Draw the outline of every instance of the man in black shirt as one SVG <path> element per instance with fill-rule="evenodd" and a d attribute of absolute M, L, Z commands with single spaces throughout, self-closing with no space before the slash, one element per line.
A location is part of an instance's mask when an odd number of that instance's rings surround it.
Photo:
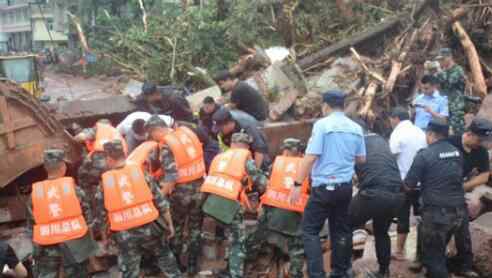
<path fill-rule="evenodd" d="M 144 111 L 153 114 L 162 114 L 172 116 L 177 121 L 193 122 L 194 120 L 193 113 L 190 105 L 184 96 L 182 90 L 174 86 L 157 86 L 153 83 L 145 82 L 142 88 L 142 93 L 136 101 L 136 103 L 140 111 Z"/>
<path fill-rule="evenodd" d="M 253 153 L 254 159 L 258 167 L 264 170 L 268 168 L 269 161 L 268 152 L 269 154 L 268 145 L 264 133 L 259 129 L 260 125 L 256 120 L 246 113 L 237 110 L 235 111 L 231 111 L 226 108 L 222 108 L 213 114 L 214 123 L 220 133 L 219 135 L 225 145 L 230 147 L 232 134 L 239 132 L 246 132 L 252 139 L 252 143 L 250 144 L 250 148 Z"/>
<path fill-rule="evenodd" d="M 464 161 L 463 166 L 463 178 L 470 178 L 464 184 L 465 191 L 469 192 L 478 186 L 486 184 L 489 180 L 490 172 L 489 155 L 487 149 L 481 146 L 481 142 L 484 140 L 488 140 L 492 135 L 492 123 L 484 118 L 475 118 L 472 122 L 464 134 L 450 137 L 448 141 L 462 152 Z M 470 176 L 473 170 L 477 171 L 478 175 L 471 177 Z"/>
<path fill-rule="evenodd" d="M 215 102 L 215 101 L 212 97 L 208 96 L 204 98 L 202 105 L 199 112 L 199 122 L 200 126 L 207 130 L 208 135 L 212 137 L 216 137 L 216 134 L 213 130 L 213 120 L 212 118 L 213 114 L 221 108 L 221 106 Z"/>
<path fill-rule="evenodd" d="M 268 108 L 266 101 L 260 92 L 259 92 L 245 82 L 240 81 L 232 76 L 228 71 L 223 71 L 215 77 L 215 80 L 219 85 L 223 92 L 231 92 L 230 99 L 231 103 L 227 106 L 231 109 L 238 109 L 243 111 L 251 115 L 259 121 L 263 121 L 267 119 Z"/>
<path fill-rule="evenodd" d="M 468 192 L 472 191 L 476 188 L 487 183 L 489 179 L 490 173 L 489 155 L 487 149 L 481 146 L 482 141 L 490 139 L 492 135 L 492 123 L 484 118 L 475 118 L 470 125 L 464 134 L 451 137 L 447 140 L 458 149 L 463 154 L 463 178 L 469 178 L 464 184 L 464 190 Z M 459 265 L 459 275 L 466 277 L 479 277 L 472 269 L 473 258 L 471 237 L 469 230 L 469 220 L 467 214 L 465 220 L 464 228 L 455 234 L 455 239 L 457 251 L 457 255 L 455 259 L 455 265 Z M 472 173 L 476 171 L 477 175 L 471 177 Z"/>
<path fill-rule="evenodd" d="M 414 190 L 420 183 L 423 206 L 422 213 L 421 235 L 423 252 L 422 262 L 427 269 L 427 277 L 436 278 L 449 278 L 446 262 L 446 247 L 452 234 L 456 233 L 463 229 L 465 224 L 465 218 L 467 217 L 462 176 L 462 165 L 463 157 L 459 150 L 447 141 L 449 130 L 448 124 L 440 119 L 434 119 L 429 123 L 426 133 L 428 147 L 418 152 L 405 179 L 405 184 L 408 191 Z"/>
<path fill-rule="evenodd" d="M 390 150 L 388 143 L 379 135 L 372 133 L 365 133 L 366 153 L 366 163 L 362 164 L 356 164 L 355 170 L 359 181 L 359 192 L 352 200 L 349 210 L 349 215 L 351 219 L 352 228 L 356 229 L 364 225 L 371 219 L 373 219 L 374 233 L 375 237 L 376 253 L 379 265 L 379 271 L 372 276 L 375 277 L 390 277 L 389 268 L 391 257 L 391 242 L 388 232 L 392 220 L 398 213 L 405 200 L 404 195 L 400 193 L 403 183 L 401 179 L 399 169 L 395 159 Z M 357 122 L 364 128 L 365 124 Z"/>

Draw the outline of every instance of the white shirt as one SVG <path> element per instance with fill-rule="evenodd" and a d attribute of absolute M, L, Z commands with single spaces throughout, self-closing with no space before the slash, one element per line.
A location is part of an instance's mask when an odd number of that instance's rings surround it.
<path fill-rule="evenodd" d="M 128 146 L 130 152 L 135 148 L 139 141 L 145 140 L 145 137 L 139 136 L 133 132 L 132 127 L 134 121 L 140 119 L 147 121 L 152 115 L 146 112 L 135 112 L 130 114 L 117 126 L 117 130 L 119 131 L 122 136 L 124 136 L 127 142 Z M 170 116 L 166 115 L 158 115 L 167 125 L 171 127 L 174 123 L 174 119 Z"/>
<path fill-rule="evenodd" d="M 405 178 L 412 165 L 415 156 L 420 149 L 428 147 L 427 146 L 425 133 L 421 129 L 416 126 L 409 120 L 404 120 L 399 123 L 395 128 L 391 134 L 389 143 L 390 147 L 392 153 L 397 155 L 397 162 L 400 172 L 402 180 Z"/>

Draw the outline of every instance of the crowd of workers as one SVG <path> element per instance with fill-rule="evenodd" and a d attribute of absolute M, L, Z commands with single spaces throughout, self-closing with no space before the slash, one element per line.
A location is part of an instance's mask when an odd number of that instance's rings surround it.
<path fill-rule="evenodd" d="M 205 216 L 215 219 L 224 229 L 228 239 L 227 269 L 214 275 L 218 277 L 245 277 L 245 261 L 256 259 L 267 244 L 273 244 L 288 255 L 290 262 L 289 277 L 304 278 L 303 267 L 306 260 L 308 277 L 326 277 L 320 234 L 327 221 L 332 252 L 329 278 L 352 277 L 352 233 L 372 220 L 379 269 L 370 277 L 390 277 L 390 261 L 404 259 L 406 238 L 410 230 L 411 211 L 422 216 L 418 229 L 417 258 L 412 268 L 419 271 L 424 267 L 428 278 L 447 278 L 446 246 L 453 235 L 461 265 L 458 273 L 467 277 L 479 277 L 472 269 L 472 253 L 465 193 L 487 183 L 489 178 L 489 155 L 481 143 L 492 136 L 492 122 L 476 117 L 466 129 L 464 122 L 464 77 L 462 68 L 453 62 L 450 50 L 442 49 L 439 57 L 442 70 L 424 76 L 421 81 L 421 93 L 414 100 L 414 123 L 408 108 L 395 107 L 389 117 L 393 131 L 388 141 L 380 135 L 373 133 L 365 122 L 343 114 L 345 94 L 337 90 L 323 93 L 323 117 L 314 124 L 310 139 L 306 144 L 294 137 L 284 140 L 279 155 L 272 159 L 266 138 L 261 128 L 268 115 L 266 101 L 256 89 L 225 72 L 215 79 L 230 100 L 218 104 L 213 98 L 205 97 L 197 122 L 185 98 L 172 87 L 158 87 L 146 82 L 140 104 L 142 111 L 131 114 L 115 128 L 108 120 L 100 120 L 91 128 L 82 130 L 74 138 L 84 146 L 83 160 L 75 178 L 68 177 L 63 149 L 45 149 L 44 163 L 48 178 L 33 184 L 29 206 L 28 229 L 34 242 L 33 271 L 35 277 L 56 277 L 61 267 L 65 277 L 88 277 L 88 261 L 98 248 L 94 240 L 101 239 L 105 248 L 113 244 L 118 248 L 118 268 L 124 278 L 140 278 L 142 258 L 153 261 L 166 277 L 194 277 L 199 271 L 198 263 L 202 245 L 202 224 Z M 253 232 L 246 232 L 244 217 L 247 212 L 258 212 L 258 223 Z M 393 255 L 388 230 L 397 218 L 398 244 Z M 254 207 L 248 197 L 251 192 L 258 192 L 260 207 Z M 22 274 L 17 260 L 4 260 L 6 265 Z M 1 254 L 12 253 L 10 248 L 0 246 Z"/>

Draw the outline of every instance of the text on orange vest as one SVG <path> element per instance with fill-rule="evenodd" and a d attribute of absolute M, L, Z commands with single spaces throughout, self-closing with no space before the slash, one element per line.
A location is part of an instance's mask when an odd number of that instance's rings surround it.
<path fill-rule="evenodd" d="M 214 194 L 231 200 L 235 200 L 239 201 L 240 197 L 240 194 L 244 192 L 243 183 L 244 179 L 248 177 L 246 169 L 246 162 L 252 157 L 249 150 L 231 148 L 225 152 L 216 156 L 213 160 L 210 169 L 209 174 L 206 178 L 201 188 L 202 193 L 203 192 Z"/>
<path fill-rule="evenodd" d="M 171 150 L 175 158 L 178 172 L 178 177 L 177 184 L 191 182 L 200 179 L 205 175 L 205 165 L 202 145 L 195 133 L 187 127 L 181 126 L 164 137 L 161 144 L 167 144 Z"/>
<path fill-rule="evenodd" d="M 71 240 L 80 238 L 87 234 L 88 228 L 81 209 L 80 203 L 75 191 L 75 183 L 73 179 L 69 177 L 64 177 L 58 179 L 42 181 L 33 184 L 32 193 L 32 211 L 34 219 L 33 237 L 33 241 L 40 245 L 49 245 L 61 243 Z"/>
<path fill-rule="evenodd" d="M 124 168 L 111 170 L 103 174 L 102 178 L 104 195 L 104 201 L 105 207 L 108 212 L 108 217 L 111 231 L 123 231 L 142 226 L 151 222 L 157 219 L 159 214 L 153 202 L 153 195 L 145 179 L 144 173 L 138 165 L 127 164 Z"/>
<path fill-rule="evenodd" d="M 309 183 L 307 179 L 303 182 L 301 189 L 301 195 L 297 203 L 293 204 L 290 203 L 289 198 L 292 189 L 293 189 L 296 176 L 302 162 L 302 158 L 296 157 L 278 156 L 275 160 L 273 166 L 269 185 L 266 191 L 261 198 L 261 204 L 288 210 L 290 211 L 303 212 L 309 197 L 308 193 L 309 187 Z"/>

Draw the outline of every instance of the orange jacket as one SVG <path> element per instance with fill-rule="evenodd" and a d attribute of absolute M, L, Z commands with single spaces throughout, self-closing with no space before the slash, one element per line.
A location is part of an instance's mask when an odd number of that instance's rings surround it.
<path fill-rule="evenodd" d="M 32 193 L 32 211 L 34 219 L 33 237 L 33 241 L 40 245 L 52 245 L 83 237 L 88 231 L 87 225 L 82 213 L 81 207 L 75 191 L 75 183 L 73 179 L 69 177 L 64 177 L 58 179 L 39 182 L 33 184 Z"/>
<path fill-rule="evenodd" d="M 187 127 L 181 126 L 176 129 L 175 131 L 168 134 L 161 140 L 161 144 L 167 144 L 171 150 L 175 158 L 178 172 L 178 178 L 177 183 L 180 184 L 194 181 L 202 178 L 205 174 L 205 165 L 202 145 L 195 133 Z"/>
<path fill-rule="evenodd" d="M 115 140 L 119 140 L 122 142 L 124 150 L 126 155 L 128 154 L 128 148 L 125 140 L 121 134 L 119 133 L 117 129 L 112 126 L 108 124 L 101 123 L 97 123 L 95 129 L 96 127 L 96 135 L 94 141 L 86 141 L 85 144 L 90 156 L 94 151 L 103 151 L 103 145 L 107 142 Z"/>
<path fill-rule="evenodd" d="M 214 194 L 231 200 L 241 201 L 244 205 L 248 205 L 246 196 L 245 195 L 245 188 L 243 188 L 243 183 L 244 179 L 249 177 L 246 171 L 246 164 L 247 160 L 252 158 L 250 151 L 243 149 L 230 149 L 216 156 L 212 162 L 209 173 L 201 188 L 202 192 Z"/>
<path fill-rule="evenodd" d="M 108 171 L 102 175 L 102 179 L 104 195 L 104 201 L 105 207 L 108 212 L 108 217 L 111 231 L 123 231 L 142 226 L 157 219 L 159 214 L 153 202 L 153 195 L 146 181 L 140 166 L 129 164 L 124 167 Z"/>
<path fill-rule="evenodd" d="M 143 171 L 147 171 L 152 174 L 155 178 L 159 178 L 162 174 L 162 171 L 157 171 L 153 172 L 151 166 L 149 159 L 149 157 L 152 151 L 158 151 L 159 146 L 156 142 L 152 141 L 146 141 L 133 150 L 131 154 L 127 157 L 127 163 L 141 166 Z"/>
<path fill-rule="evenodd" d="M 266 191 L 261 198 L 261 204 L 297 212 L 303 212 L 309 197 L 308 193 L 309 187 L 309 183 L 307 179 L 303 182 L 301 190 L 301 196 L 298 202 L 294 204 L 290 204 L 289 200 L 289 196 L 294 184 L 297 172 L 299 169 L 302 159 L 303 158 L 295 157 L 278 156 L 275 160 L 273 166 L 269 185 Z"/>

